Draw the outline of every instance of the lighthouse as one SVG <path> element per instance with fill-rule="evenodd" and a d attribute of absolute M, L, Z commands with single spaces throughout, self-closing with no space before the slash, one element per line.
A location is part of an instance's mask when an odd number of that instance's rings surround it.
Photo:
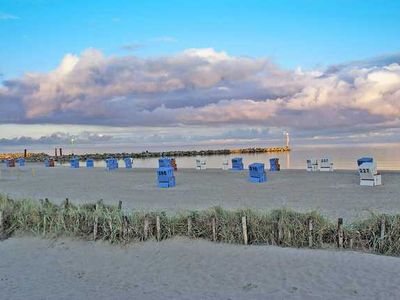
<path fill-rule="evenodd" d="M 284 133 L 285 137 L 286 148 L 289 148 L 290 144 L 290 139 L 289 132 L 285 131 Z"/>

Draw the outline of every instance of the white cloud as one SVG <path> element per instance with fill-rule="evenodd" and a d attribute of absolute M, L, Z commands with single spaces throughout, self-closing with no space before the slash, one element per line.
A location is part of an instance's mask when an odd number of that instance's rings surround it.
<path fill-rule="evenodd" d="M 15 20 L 20 18 L 14 15 L 4 13 L 0 12 L 0 20 Z"/>
<path fill-rule="evenodd" d="M 67 54 L 56 69 L 47 73 L 28 73 L 21 78 L 5 81 L 0 90 L 0 103 L 3 108 L 0 114 L 0 123 L 41 124 L 84 124 L 115 126 L 183 127 L 189 125 L 206 127 L 215 126 L 246 126 L 279 127 L 306 132 L 331 134 L 335 132 L 367 130 L 381 130 L 389 128 L 398 128 L 400 112 L 400 58 L 396 56 L 371 61 L 330 67 L 325 70 L 284 70 L 269 60 L 261 58 L 237 57 L 210 48 L 202 49 L 189 49 L 175 55 L 151 58 L 105 56 L 97 49 L 88 49 L 80 55 Z"/>

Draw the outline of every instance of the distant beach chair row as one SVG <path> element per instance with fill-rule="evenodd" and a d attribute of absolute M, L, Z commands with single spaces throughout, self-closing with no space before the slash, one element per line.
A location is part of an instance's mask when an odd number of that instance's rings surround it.
<path fill-rule="evenodd" d="M 240 157 L 236 157 L 231 160 L 232 167 L 231 169 L 235 171 L 240 171 L 244 169 L 243 159 Z M 196 170 L 205 170 L 206 168 L 206 159 L 201 157 L 196 157 L 195 166 Z M 280 171 L 280 167 L 279 160 L 278 158 L 271 158 L 270 161 L 270 171 Z M 222 164 L 222 170 L 228 170 L 229 168 L 229 160 L 227 159 L 223 159 Z"/>
<path fill-rule="evenodd" d="M 25 165 L 25 158 L 16 158 L 18 159 L 10 158 L 12 159 L 8 159 L 4 160 L 5 167 L 8 168 L 13 168 L 17 166 L 22 167 L 26 166 Z"/>

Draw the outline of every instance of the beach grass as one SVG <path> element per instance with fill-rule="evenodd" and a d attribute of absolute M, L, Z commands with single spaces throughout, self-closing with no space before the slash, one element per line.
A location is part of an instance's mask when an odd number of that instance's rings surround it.
<path fill-rule="evenodd" d="M 115 244 L 137 242 L 153 239 L 162 240 L 179 236 L 204 239 L 217 242 L 236 244 L 246 243 L 253 245 L 276 245 L 284 247 L 309 248 L 330 248 L 337 247 L 396 256 L 400 256 L 400 215 L 375 214 L 366 219 L 344 224 L 340 227 L 317 212 L 300 213 L 287 209 L 280 209 L 266 212 L 247 209 L 243 210 L 226 210 L 220 207 L 216 207 L 201 211 L 187 211 L 172 215 L 163 212 L 125 211 L 117 205 L 106 205 L 101 201 L 91 204 L 76 205 L 67 200 L 60 205 L 55 204 L 46 199 L 38 201 L 28 199 L 16 200 L 0 195 L 0 210 L 2 214 L 1 234 L 4 238 L 17 233 L 28 233 L 48 237 L 68 236 L 91 240 L 103 240 Z M 244 238 L 243 216 L 246 221 L 246 242 Z M 342 243 L 338 242 L 341 234 Z"/>

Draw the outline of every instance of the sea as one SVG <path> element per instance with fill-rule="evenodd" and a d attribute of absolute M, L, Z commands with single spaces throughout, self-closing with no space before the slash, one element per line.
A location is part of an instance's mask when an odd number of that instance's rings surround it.
<path fill-rule="evenodd" d="M 400 143 L 388 143 L 386 144 L 363 144 L 341 145 L 291 145 L 291 151 L 279 153 L 234 154 L 225 156 L 221 155 L 205 156 L 207 168 L 221 168 L 223 159 L 230 159 L 238 156 L 242 157 L 245 167 L 254 162 L 259 162 L 264 163 L 269 169 L 269 158 L 279 158 L 280 164 L 282 169 L 305 169 L 306 165 L 306 160 L 310 158 L 331 158 L 335 169 L 354 170 L 357 166 L 356 162 L 359 157 L 373 157 L 377 163 L 378 170 L 400 170 Z M 247 148 L 242 144 L 234 145 L 192 146 L 171 146 L 165 145 L 148 147 L 127 144 L 123 145 L 81 145 L 67 146 L 63 147 L 64 154 L 73 153 L 79 154 L 86 153 L 117 153 L 125 152 L 129 153 L 146 151 L 155 152 L 182 150 L 232 149 Z M 134 159 L 134 167 L 143 168 L 156 168 L 158 165 L 158 158 Z M 195 168 L 195 157 L 176 157 L 178 168 Z M 50 154 L 54 154 L 54 146 L 42 146 L 27 147 L 28 151 L 43 152 Z M 96 162 L 95 167 L 104 167 L 104 162 Z M 5 149 L 1 147 L 0 152 L 14 151 L 17 149 Z M 247 145 L 249 147 L 254 147 L 254 145 Z"/>

